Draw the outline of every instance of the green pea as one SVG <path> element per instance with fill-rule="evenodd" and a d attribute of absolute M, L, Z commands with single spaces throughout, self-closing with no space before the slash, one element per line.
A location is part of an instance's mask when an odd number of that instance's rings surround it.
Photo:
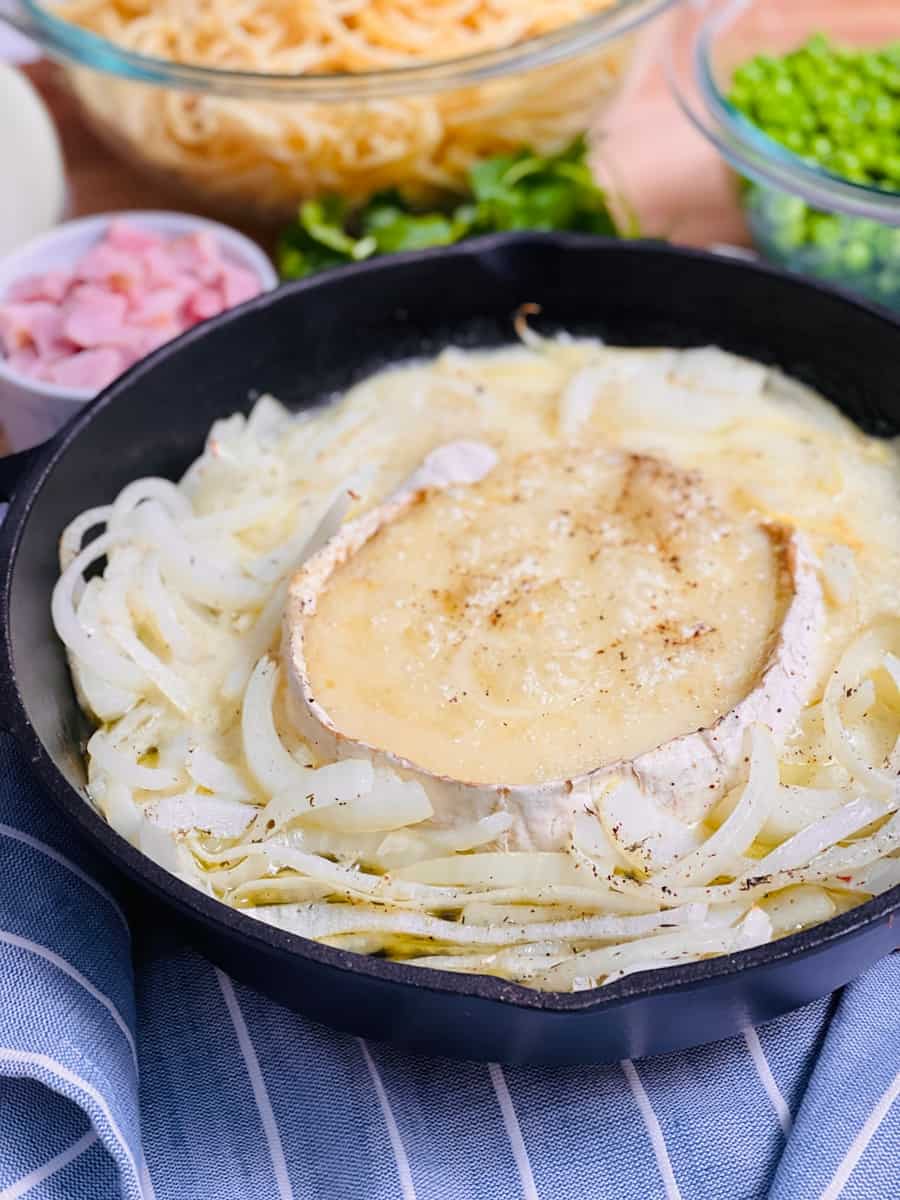
<path fill-rule="evenodd" d="M 822 247 L 833 246 L 840 242 L 842 237 L 842 231 L 840 219 L 834 215 L 826 214 L 815 214 L 811 220 L 811 238 L 814 243 Z"/>
<path fill-rule="evenodd" d="M 890 130 L 896 130 L 900 125 L 900 119 L 898 119 L 898 107 L 890 96 L 882 94 L 875 101 L 870 116 L 870 122 L 878 128 Z"/>
<path fill-rule="evenodd" d="M 873 137 L 865 137 L 856 144 L 856 152 L 861 162 L 866 169 L 878 168 L 882 162 L 883 152 L 881 144 Z"/>
<path fill-rule="evenodd" d="M 823 34 L 815 34 L 801 46 L 779 58 L 760 53 L 735 70 L 730 100 L 746 117 L 800 160 L 860 186 L 900 192 L 900 39 L 879 48 L 835 47 Z M 801 198 L 747 183 L 741 195 L 757 243 L 775 259 L 828 278 L 849 279 L 857 288 L 896 304 L 900 297 L 900 230 L 865 219 L 809 209 Z"/>
<path fill-rule="evenodd" d="M 796 153 L 803 153 L 806 147 L 807 140 L 804 132 L 798 129 L 790 129 L 784 135 L 782 140 L 784 145 Z"/>
<path fill-rule="evenodd" d="M 883 302 L 892 301 L 900 297 L 900 275 L 893 271 L 886 270 L 880 272 L 876 277 L 873 290 L 877 299 Z"/>
<path fill-rule="evenodd" d="M 733 77 L 735 84 L 751 89 L 766 78 L 766 72 L 757 59 L 751 59 L 736 70 Z"/>
<path fill-rule="evenodd" d="M 876 250 L 882 260 L 887 263 L 894 263 L 900 266 L 900 228 L 880 225 L 874 236 L 873 241 Z"/>
<path fill-rule="evenodd" d="M 873 256 L 871 248 L 865 241 L 855 240 L 848 243 L 842 251 L 842 263 L 853 273 L 865 271 L 872 264 Z"/>
<path fill-rule="evenodd" d="M 863 173 L 863 162 L 855 152 L 839 148 L 831 157 L 828 164 L 829 168 L 838 173 L 850 177 Z"/>
<path fill-rule="evenodd" d="M 744 84 L 735 84 L 732 88 L 729 97 L 730 102 L 737 108 L 744 111 L 752 107 L 754 100 L 754 94 L 751 86 Z"/>
<path fill-rule="evenodd" d="M 774 191 L 767 192 L 765 208 L 770 218 L 781 224 L 790 224 L 798 222 L 805 218 L 807 210 L 805 202 L 798 197 Z"/>

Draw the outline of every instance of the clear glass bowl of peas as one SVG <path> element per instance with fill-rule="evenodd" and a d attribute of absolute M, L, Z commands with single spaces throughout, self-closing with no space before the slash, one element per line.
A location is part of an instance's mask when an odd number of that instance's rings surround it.
<path fill-rule="evenodd" d="M 851 289 L 873 301 L 900 311 L 900 0 L 832 0 L 831 4 L 778 3 L 773 0 L 706 0 L 700 22 L 682 30 L 680 59 L 673 59 L 672 80 L 684 111 L 739 172 L 741 201 L 757 251 L 774 263 Z"/>

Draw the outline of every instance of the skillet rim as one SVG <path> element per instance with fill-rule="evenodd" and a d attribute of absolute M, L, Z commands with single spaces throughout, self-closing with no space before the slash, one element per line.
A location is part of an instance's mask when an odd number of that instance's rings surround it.
<path fill-rule="evenodd" d="M 14 648 L 9 616 L 11 590 L 17 557 L 33 504 L 60 459 L 107 405 L 126 402 L 131 386 L 156 366 L 220 327 L 238 323 L 244 316 L 332 282 L 340 274 L 349 288 L 356 277 L 373 272 L 382 276 L 413 262 L 426 263 L 445 258 L 483 258 L 512 247 L 542 246 L 601 257 L 607 252 L 691 261 L 789 284 L 798 290 L 824 293 L 883 322 L 900 336 L 900 320 L 887 310 L 848 293 L 763 264 L 647 240 L 624 241 L 577 234 L 526 232 L 490 235 L 451 246 L 400 254 L 342 267 L 279 287 L 188 331 L 131 368 L 82 409 L 55 438 L 39 449 L 17 484 L 0 533 L 0 728 L 8 728 L 35 774 L 61 810 L 104 857 L 170 907 L 201 922 L 210 932 L 281 958 L 300 959 L 341 974 L 361 975 L 385 984 L 485 1001 L 507 1008 L 532 1009 L 558 1014 L 599 1013 L 638 1000 L 680 992 L 784 961 L 810 957 L 886 921 L 891 926 L 900 910 L 900 885 L 844 913 L 802 931 L 750 949 L 685 964 L 634 973 L 605 986 L 573 993 L 544 992 L 492 976 L 421 968 L 331 947 L 260 921 L 209 896 L 165 870 L 121 837 L 59 771 L 32 725 L 16 682 Z"/>

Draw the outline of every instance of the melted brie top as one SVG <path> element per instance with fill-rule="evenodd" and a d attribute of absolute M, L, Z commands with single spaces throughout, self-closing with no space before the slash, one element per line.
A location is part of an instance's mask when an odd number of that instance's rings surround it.
<path fill-rule="evenodd" d="M 614 450 L 558 447 L 505 459 L 479 483 L 421 494 L 333 573 L 306 628 L 306 663 L 311 690 L 336 725 L 347 736 L 392 752 L 433 773 L 471 782 L 526 784 L 571 778 L 609 761 L 633 757 L 674 737 L 711 724 L 750 692 L 772 645 L 790 594 L 780 534 L 711 499 L 699 475 L 651 457 Z"/>

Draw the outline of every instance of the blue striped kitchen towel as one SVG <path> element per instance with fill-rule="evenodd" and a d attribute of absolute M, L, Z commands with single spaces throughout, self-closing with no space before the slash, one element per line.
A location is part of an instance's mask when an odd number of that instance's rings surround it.
<path fill-rule="evenodd" d="M 10 738 L 0 736 L 0 1200 L 517 1200 L 898 1200 L 900 1189 L 900 954 L 884 961 L 842 993 L 725 1043 L 639 1062 L 578 1069 L 502 1068 L 428 1060 L 327 1030 L 282 1009 L 235 983 L 163 929 L 131 937 L 122 911 L 90 854 L 73 846 L 71 834 L 32 782 Z"/>

